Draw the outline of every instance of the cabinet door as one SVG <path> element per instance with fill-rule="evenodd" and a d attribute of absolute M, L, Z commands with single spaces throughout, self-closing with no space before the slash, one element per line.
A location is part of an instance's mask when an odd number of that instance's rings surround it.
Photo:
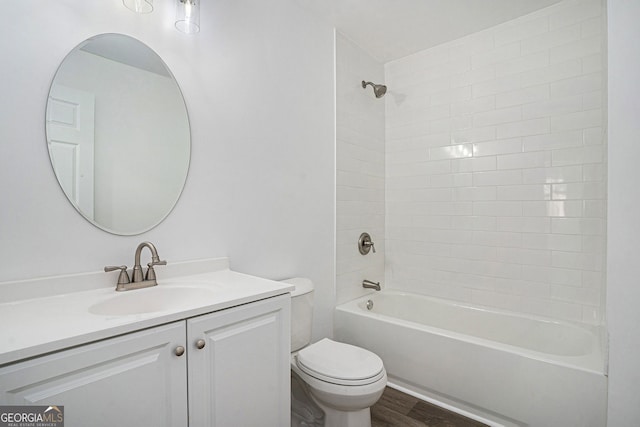
<path fill-rule="evenodd" d="M 189 409 L 190 425 L 199 427 L 258 426 L 290 426 L 290 298 L 288 294 L 187 320 Z M 205 347 L 198 349 L 198 340 L 204 340 Z"/>
<path fill-rule="evenodd" d="M 42 405 L 64 405 L 65 425 L 101 427 L 126 426 L 136 427 L 145 426 L 187 426 L 186 354 L 178 358 L 175 353 L 176 346 L 185 346 L 185 321 L 175 323 L 117 337 L 44 356 L 0 368 L 0 404 L 7 405 L 37 404 Z"/>

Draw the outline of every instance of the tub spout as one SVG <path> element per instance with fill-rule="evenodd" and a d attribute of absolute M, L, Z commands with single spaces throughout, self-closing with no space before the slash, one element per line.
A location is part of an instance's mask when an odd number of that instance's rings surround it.
<path fill-rule="evenodd" d="M 364 281 L 363 279 L 362 285 L 364 288 L 375 289 L 376 291 L 380 291 L 381 289 L 380 282 L 373 282 L 365 279 Z"/>

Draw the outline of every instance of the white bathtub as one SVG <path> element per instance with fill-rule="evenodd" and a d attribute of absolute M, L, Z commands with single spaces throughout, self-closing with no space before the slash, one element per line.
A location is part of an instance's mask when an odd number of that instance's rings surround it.
<path fill-rule="evenodd" d="M 383 291 L 337 306 L 335 316 L 335 339 L 372 350 L 383 359 L 390 383 L 431 400 L 494 425 L 514 426 L 527 425 L 545 427 L 563 426 L 600 427 L 606 425 L 606 382 L 599 330 L 533 317 L 526 317 L 503 311 L 492 311 L 419 295 L 393 291 Z M 368 299 L 374 303 L 371 311 L 366 308 Z"/>

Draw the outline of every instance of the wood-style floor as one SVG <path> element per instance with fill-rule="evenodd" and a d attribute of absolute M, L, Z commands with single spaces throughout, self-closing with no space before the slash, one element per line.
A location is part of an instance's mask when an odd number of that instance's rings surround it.
<path fill-rule="evenodd" d="M 486 425 L 477 421 L 462 416 L 391 388 L 387 387 L 383 395 L 380 399 L 371 409 L 372 427 L 486 427 Z"/>

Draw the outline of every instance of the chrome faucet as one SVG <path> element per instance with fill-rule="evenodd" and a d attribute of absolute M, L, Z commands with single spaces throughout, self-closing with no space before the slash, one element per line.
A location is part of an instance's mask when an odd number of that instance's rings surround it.
<path fill-rule="evenodd" d="M 124 291 L 149 287 L 157 285 L 155 271 L 153 266 L 158 265 L 167 265 L 166 261 L 161 261 L 158 255 L 156 247 L 150 242 L 143 242 L 138 245 L 135 254 L 135 264 L 132 273 L 132 279 L 130 282 L 127 270 L 127 266 L 108 266 L 104 268 L 105 272 L 120 270 L 116 291 Z M 148 268 L 144 276 L 140 262 L 141 252 L 146 246 L 151 252 L 152 257 L 151 262 L 147 264 Z"/>
<path fill-rule="evenodd" d="M 381 289 L 380 282 L 373 282 L 365 279 L 364 281 L 363 279 L 362 285 L 364 288 L 375 289 L 376 291 L 380 291 Z"/>

